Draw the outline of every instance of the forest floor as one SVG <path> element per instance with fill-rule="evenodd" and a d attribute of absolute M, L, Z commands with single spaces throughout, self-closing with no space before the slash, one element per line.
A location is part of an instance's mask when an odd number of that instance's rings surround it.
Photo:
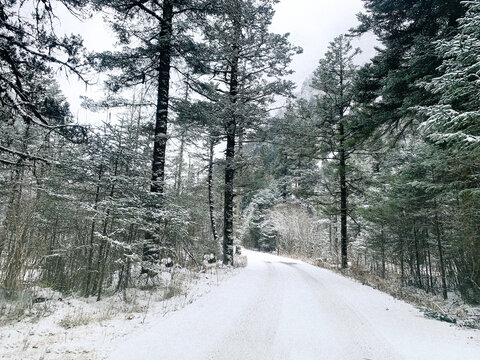
<path fill-rule="evenodd" d="M 215 274 L 204 274 L 190 284 L 190 290 L 169 298 L 167 307 L 163 294 L 149 293 L 137 294 L 137 306 L 148 306 L 148 310 L 135 309 L 108 314 L 111 308 L 118 308 L 126 302 L 111 298 L 98 303 L 94 301 L 81 302 L 84 310 L 75 312 L 79 300 L 61 301 L 60 308 L 36 323 L 23 323 L 0 327 L 0 359 L 143 359 L 203 360 L 210 359 L 254 360 L 275 359 L 316 360 L 320 358 L 328 360 L 355 359 L 478 359 L 480 352 L 480 331 L 456 326 L 448 323 L 426 318 L 418 308 L 342 275 L 292 259 L 248 251 L 244 251 L 248 256 L 248 266 L 240 271 L 220 270 L 218 283 Z M 91 322 L 83 324 L 79 320 L 88 309 Z"/>

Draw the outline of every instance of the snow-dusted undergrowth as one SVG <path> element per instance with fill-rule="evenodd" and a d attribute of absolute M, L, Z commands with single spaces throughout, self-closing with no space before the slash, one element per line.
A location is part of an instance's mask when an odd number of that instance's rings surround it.
<path fill-rule="evenodd" d="M 462 299 L 457 293 L 449 292 L 447 301 L 443 299 L 441 294 L 433 294 L 414 286 L 401 286 L 399 276 L 396 277 L 391 274 L 385 279 L 377 275 L 357 267 L 353 267 L 347 270 L 340 271 L 345 275 L 361 282 L 362 284 L 370 286 L 416 306 L 423 311 L 426 317 L 432 318 L 457 324 L 457 325 L 471 328 L 480 329 L 480 307 L 467 304 Z"/>
<path fill-rule="evenodd" d="M 338 266 L 318 259 L 313 259 L 297 254 L 286 254 L 285 256 L 297 259 L 310 264 L 331 270 L 378 290 L 388 294 L 397 299 L 403 300 L 415 306 L 421 310 L 427 318 L 431 318 L 452 323 L 462 327 L 466 327 L 480 330 L 480 306 L 476 306 L 468 304 L 455 292 L 449 292 L 447 301 L 443 299 L 440 293 L 433 294 L 414 286 L 405 285 L 401 287 L 401 282 L 400 277 L 390 274 L 384 279 L 380 276 L 367 270 L 360 266 L 355 265 L 345 270 L 338 269 Z"/>
<path fill-rule="evenodd" d="M 21 304 L 0 304 L 4 310 L 0 315 L 0 359 L 60 359 L 103 359 L 109 350 L 104 347 L 113 340 L 130 333 L 143 326 L 149 326 L 151 320 L 178 310 L 191 303 L 235 274 L 237 270 L 230 267 L 216 266 L 207 268 L 205 272 L 196 272 L 183 269 L 176 269 L 174 274 L 162 274 L 163 286 L 151 287 L 142 290 L 133 288 L 97 302 L 94 297 L 90 298 L 63 297 L 58 293 L 45 289 L 38 289 L 35 296 L 49 299 L 44 302 L 22 307 Z M 21 320 L 11 320 L 16 315 L 21 315 Z"/>

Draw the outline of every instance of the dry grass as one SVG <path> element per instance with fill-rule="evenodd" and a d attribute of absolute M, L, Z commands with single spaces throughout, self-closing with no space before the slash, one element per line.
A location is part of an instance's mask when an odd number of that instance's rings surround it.
<path fill-rule="evenodd" d="M 413 286 L 402 286 L 400 277 L 393 274 L 387 274 L 386 278 L 377 275 L 360 266 L 353 266 L 345 270 L 338 270 L 338 272 L 346 276 L 354 279 L 364 284 L 393 296 L 417 307 L 424 313 L 425 317 L 431 318 L 471 328 L 480 329 L 480 307 L 470 306 L 463 301 L 458 294 L 453 293 L 449 293 L 449 299 L 445 300 L 440 295 L 429 293 L 423 290 Z"/>

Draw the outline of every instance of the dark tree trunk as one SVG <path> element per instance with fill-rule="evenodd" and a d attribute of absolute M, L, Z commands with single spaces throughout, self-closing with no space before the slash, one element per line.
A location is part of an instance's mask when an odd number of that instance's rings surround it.
<path fill-rule="evenodd" d="M 442 243 L 441 238 L 439 222 L 438 217 L 438 209 L 436 200 L 434 201 L 435 215 L 435 228 L 437 243 L 439 254 L 440 268 L 441 272 L 442 288 L 442 294 L 444 299 L 448 299 L 447 290 L 446 277 L 444 260 Z"/>
<path fill-rule="evenodd" d="M 215 243 L 218 243 L 218 236 L 216 230 L 216 226 L 214 212 L 213 186 L 213 163 L 214 147 L 215 143 L 213 139 L 210 142 L 209 154 L 208 175 L 208 192 L 209 210 L 210 220 L 213 238 Z"/>
<path fill-rule="evenodd" d="M 430 245 L 427 242 L 427 253 L 428 259 L 429 273 L 430 279 L 429 277 L 431 291 L 435 294 L 435 292 L 433 278 L 432 266 L 431 257 Z"/>
<path fill-rule="evenodd" d="M 169 100 L 169 93 L 170 73 L 172 50 L 172 25 L 174 13 L 173 12 L 173 5 L 171 1 L 167 0 L 163 2 L 163 9 L 161 25 L 159 54 L 158 75 L 158 81 L 155 128 L 154 136 L 154 145 L 152 167 L 152 175 L 151 192 L 163 194 L 164 189 L 165 167 L 165 162 L 167 138 L 168 110 Z"/>
<path fill-rule="evenodd" d="M 225 174 L 224 207 L 224 221 L 223 258 L 223 264 L 232 264 L 233 260 L 233 202 L 234 198 L 233 185 L 234 175 L 235 171 L 233 162 L 235 153 L 235 121 L 230 121 L 227 131 L 226 165 Z"/>
<path fill-rule="evenodd" d="M 344 127 L 341 121 L 339 125 L 340 145 L 340 170 L 340 188 L 341 206 L 340 210 L 341 222 L 341 264 L 342 268 L 348 268 L 348 262 L 347 249 L 348 245 L 347 230 L 347 195 L 346 172 L 346 152 L 344 146 Z"/>
<path fill-rule="evenodd" d="M 153 193 L 164 194 L 165 167 L 167 136 L 169 96 L 170 72 L 172 52 L 172 25 L 174 13 L 173 10 L 173 4 L 171 0 L 167 0 L 163 2 L 162 22 L 161 20 L 160 39 L 158 71 L 157 98 L 155 122 L 151 185 L 150 191 Z M 148 231 L 145 235 L 145 243 L 143 249 L 143 261 L 151 263 L 159 257 L 158 251 L 154 243 L 154 234 Z M 148 273 L 149 271 L 142 267 L 142 273 Z"/>
<path fill-rule="evenodd" d="M 235 166 L 234 162 L 235 152 L 235 142 L 237 125 L 236 112 L 234 108 L 237 101 L 238 89 L 238 71 L 239 59 L 238 55 L 239 49 L 237 42 L 239 35 L 235 39 L 232 48 L 232 56 L 229 87 L 230 101 L 232 107 L 226 127 L 226 138 L 227 142 L 226 151 L 225 186 L 224 193 L 224 228 L 223 251 L 223 264 L 233 264 L 233 213 L 234 191 L 234 184 Z M 234 25 L 238 30 L 239 24 L 235 21 Z M 239 34 L 239 29 L 236 33 Z"/>
<path fill-rule="evenodd" d="M 96 223 L 95 218 L 95 214 L 94 214 L 91 226 L 90 233 L 90 240 L 88 256 L 87 263 L 87 276 L 86 281 L 84 287 L 84 295 L 89 297 L 90 292 L 91 282 L 92 280 L 93 262 L 95 230 Z M 94 205 L 93 210 L 97 211 L 100 193 L 100 182 L 102 178 L 102 173 L 104 169 L 100 168 L 98 178 L 98 183 L 96 187 L 96 191 Z"/>
<path fill-rule="evenodd" d="M 400 259 L 401 277 L 401 285 L 404 286 L 405 284 L 405 274 L 404 255 L 404 240 L 402 236 L 400 236 Z"/>
<path fill-rule="evenodd" d="M 413 230 L 414 246 L 415 250 L 416 270 L 416 275 L 417 285 L 421 288 L 423 288 L 422 280 L 421 278 L 420 263 L 420 259 L 418 243 L 417 230 L 416 226 L 416 222 L 414 220 L 413 225 Z"/>
<path fill-rule="evenodd" d="M 424 256 L 426 260 L 426 269 L 427 281 L 426 283 L 427 287 L 427 291 L 432 291 L 430 292 L 434 293 L 433 282 L 432 266 L 431 261 L 430 246 L 428 241 L 429 235 L 427 228 L 426 230 L 425 228 L 423 245 L 424 247 Z"/>
<path fill-rule="evenodd" d="M 288 156 L 286 152 L 282 155 L 284 163 L 284 164 L 282 168 L 283 181 L 282 188 L 282 197 L 285 201 L 286 200 L 288 195 L 287 190 L 287 182 L 286 178 L 288 174 Z"/>
<path fill-rule="evenodd" d="M 386 264 L 385 245 L 385 239 L 383 226 L 382 224 L 381 237 L 381 246 L 382 264 L 382 278 L 385 279 L 386 273 Z"/>
<path fill-rule="evenodd" d="M 241 193 L 237 193 L 235 197 L 235 222 L 237 226 L 241 226 L 242 214 L 242 202 L 243 198 Z M 243 141 L 244 133 L 242 128 L 237 126 L 238 140 L 236 155 L 237 158 L 241 158 L 243 149 Z M 243 174 L 242 165 L 237 171 L 236 176 L 242 183 L 242 178 Z"/>

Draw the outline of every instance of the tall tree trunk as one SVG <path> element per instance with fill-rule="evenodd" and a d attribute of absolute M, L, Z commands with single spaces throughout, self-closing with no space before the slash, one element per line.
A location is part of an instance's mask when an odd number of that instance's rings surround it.
<path fill-rule="evenodd" d="M 234 166 L 235 144 L 235 136 L 236 124 L 235 120 L 230 120 L 227 129 L 226 165 L 225 174 L 224 205 L 224 228 L 223 251 L 223 264 L 233 264 L 233 210 L 234 190 L 233 185 L 235 171 Z"/>
<path fill-rule="evenodd" d="M 234 162 L 235 152 L 235 142 L 237 126 L 237 118 L 235 107 L 236 102 L 237 104 L 238 85 L 239 46 L 237 42 L 240 36 L 240 25 L 237 19 L 233 19 L 236 34 L 232 46 L 232 54 L 229 87 L 229 91 L 231 107 L 231 111 L 226 127 L 226 140 L 227 138 L 226 155 L 225 182 L 224 197 L 224 228 L 223 251 L 223 264 L 233 264 L 233 239 L 234 235 L 233 228 L 233 212 L 234 190 L 234 184 L 235 166 Z"/>
<path fill-rule="evenodd" d="M 332 227 L 332 222 L 331 215 L 328 223 L 329 227 L 329 249 L 330 257 L 333 258 L 333 244 Z"/>
<path fill-rule="evenodd" d="M 103 237 L 101 241 L 100 246 L 97 264 L 96 280 L 97 286 L 94 288 L 98 289 L 97 297 L 97 301 L 100 301 L 103 285 L 105 266 L 109 253 L 109 244 L 105 239 L 108 235 L 107 229 L 108 223 L 110 219 L 110 215 L 111 209 L 109 208 L 106 212 L 104 221 L 104 225 L 102 233 Z M 113 177 L 114 179 L 118 176 L 118 172 L 119 160 L 122 156 L 122 151 L 121 149 L 116 158 L 114 165 Z M 112 201 L 115 191 L 115 180 L 111 186 L 110 190 L 109 197 Z M 111 233 L 113 226 L 113 218 L 111 221 Z M 120 150 L 122 145 L 120 141 L 119 146 Z"/>
<path fill-rule="evenodd" d="M 155 123 L 154 138 L 154 144 L 152 166 L 151 186 L 150 190 L 152 193 L 163 194 L 164 192 L 165 169 L 168 119 L 169 93 L 170 73 L 172 50 L 172 43 L 173 4 L 171 0 L 164 0 L 162 7 L 163 9 L 161 21 L 158 72 L 157 97 Z M 154 234 L 149 231 L 145 235 L 145 241 L 143 249 L 143 261 L 152 262 L 159 257 L 158 252 L 154 243 Z M 148 269 L 142 268 L 142 273 L 149 273 Z"/>
<path fill-rule="evenodd" d="M 215 142 L 212 138 L 210 141 L 209 155 L 208 172 L 208 194 L 209 210 L 210 220 L 213 238 L 215 243 L 218 243 L 218 236 L 216 230 L 216 226 L 214 212 L 213 186 L 213 164 L 214 148 Z"/>
<path fill-rule="evenodd" d="M 235 223 L 238 228 L 237 229 L 237 235 L 238 233 L 238 229 L 240 228 L 242 219 L 242 200 L 243 196 L 239 192 L 235 197 Z M 242 156 L 243 146 L 243 141 L 244 133 L 242 127 L 237 127 L 238 137 L 238 143 L 237 150 L 236 154 L 237 158 Z M 243 171 L 241 166 L 238 170 L 237 175 L 237 179 L 239 178 L 241 182 L 242 180 L 242 175 Z"/>
<path fill-rule="evenodd" d="M 174 13 L 173 12 L 173 4 L 171 0 L 165 0 L 163 3 L 163 9 L 160 34 L 159 60 L 158 69 L 158 84 L 157 93 L 156 116 L 154 139 L 154 145 L 152 167 L 152 175 L 151 192 L 162 194 L 164 190 L 165 170 L 165 164 L 167 137 L 169 94 L 170 73 L 172 50 L 172 25 Z"/>
<path fill-rule="evenodd" d="M 382 278 L 385 279 L 386 273 L 386 268 L 385 243 L 385 239 L 383 226 L 382 224 L 381 237 L 381 246 L 382 264 Z"/>
<path fill-rule="evenodd" d="M 340 145 L 340 187 L 341 207 L 340 211 L 341 221 L 341 264 L 342 268 L 348 268 L 348 262 L 347 249 L 348 245 L 347 230 L 347 195 L 346 172 L 346 152 L 344 146 L 344 126 L 341 121 L 339 125 Z"/>

